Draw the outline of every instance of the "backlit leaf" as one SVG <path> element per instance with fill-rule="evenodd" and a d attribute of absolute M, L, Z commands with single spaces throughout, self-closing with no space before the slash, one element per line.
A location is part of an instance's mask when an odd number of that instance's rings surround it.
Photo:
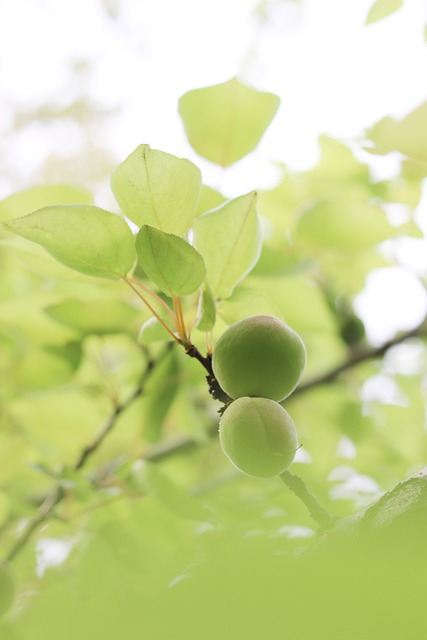
<path fill-rule="evenodd" d="M 191 227 L 195 215 L 201 187 L 201 172 L 191 161 L 160 151 L 151 149 L 149 145 L 139 145 L 116 169 L 111 177 L 111 188 L 118 203 L 127 217 L 139 226 L 147 224 L 163 231 L 181 235 Z"/>
<path fill-rule="evenodd" d="M 182 96 L 179 101 L 179 110 L 189 142 L 200 155 L 223 167 L 233 164 L 255 149 L 279 108 L 280 98 L 272 93 L 258 91 L 241 83 L 236 77 L 224 83 L 190 91 Z"/>
<path fill-rule="evenodd" d="M 147 275 L 160 290 L 171 297 L 190 294 L 196 291 L 205 278 L 206 272 L 203 259 L 199 253 L 183 239 L 175 235 L 163 232 L 153 227 L 143 225 L 137 235 L 136 240 L 136 246 L 139 264 Z"/>
<path fill-rule="evenodd" d="M 24 191 L 18 192 L 6 198 L 0 202 L 0 220 L 8 220 L 26 215 L 37 210 L 50 205 L 71 204 L 92 204 L 93 200 L 92 194 L 85 189 L 63 184 L 57 185 L 47 185 L 34 187 Z"/>
<path fill-rule="evenodd" d="M 384 18 L 393 13 L 403 6 L 403 0 L 376 0 L 371 7 L 366 18 L 365 23 L 367 25 L 374 23 Z"/>
<path fill-rule="evenodd" d="M 141 327 L 138 336 L 138 340 L 139 344 L 150 344 L 155 342 L 164 341 L 168 336 L 165 329 L 156 317 L 152 317 L 147 320 L 144 323 Z"/>
<path fill-rule="evenodd" d="M 207 271 L 207 279 L 216 298 L 226 298 L 231 295 L 235 287 L 255 265 L 260 254 L 261 246 L 261 235 L 260 224 L 256 206 L 256 192 L 251 192 L 227 202 L 223 205 L 197 218 L 194 225 L 195 241 L 195 246 L 204 258 Z"/>
<path fill-rule="evenodd" d="M 294 235 L 295 239 L 311 246 L 334 249 L 341 251 L 355 251 L 374 246 L 394 235 L 394 230 L 388 221 L 386 216 L 380 207 L 363 203 L 339 202 L 320 202 L 302 212 L 296 222 Z"/>
<path fill-rule="evenodd" d="M 389 117 L 384 118 L 373 127 L 368 133 L 369 138 L 374 142 L 375 146 L 374 153 L 384 154 L 394 151 L 398 151 L 420 162 L 427 162 L 427 101 L 425 101 L 406 116 L 403 120 L 397 121 Z"/>
<path fill-rule="evenodd" d="M 47 207 L 23 217 L 3 223 L 7 229 L 25 238 L 41 245 L 60 262 L 77 271 L 93 276 L 114 279 L 126 276 L 133 266 L 135 259 L 134 239 L 131 230 L 122 218 L 97 207 L 85 205 L 62 205 Z"/>

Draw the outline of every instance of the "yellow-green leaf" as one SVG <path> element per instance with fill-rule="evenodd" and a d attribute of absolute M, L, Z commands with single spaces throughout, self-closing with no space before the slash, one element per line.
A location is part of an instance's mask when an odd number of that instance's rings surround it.
<path fill-rule="evenodd" d="M 223 205 L 197 218 L 194 226 L 195 246 L 204 258 L 207 272 L 207 279 L 216 298 L 226 298 L 231 295 L 235 287 L 250 271 L 256 263 L 259 257 L 262 243 L 259 217 L 256 208 L 257 192 L 251 192 L 227 202 Z"/>
<path fill-rule="evenodd" d="M 6 229 L 41 245 L 60 262 L 73 269 L 88 275 L 111 279 L 123 277 L 131 270 L 136 256 L 133 236 L 129 227 L 123 219 L 118 216 L 97 207 L 86 205 L 61 205 L 46 207 L 28 215 L 3 223 Z"/>
<path fill-rule="evenodd" d="M 146 274 L 161 291 L 171 297 L 191 294 L 197 290 L 205 278 L 206 272 L 203 259 L 197 251 L 183 239 L 173 234 L 163 232 L 151 226 L 143 225 L 137 235 L 136 240 L 136 246 L 138 257 L 138 262 Z"/>
<path fill-rule="evenodd" d="M 191 161 L 160 151 L 151 149 L 149 145 L 139 145 L 116 169 L 111 177 L 111 187 L 117 201 L 125 215 L 137 225 L 147 224 L 163 231 L 182 235 L 191 227 L 195 216 L 201 187 L 201 172 Z"/>
<path fill-rule="evenodd" d="M 204 288 L 200 294 L 197 315 L 196 325 L 199 331 L 205 332 L 212 331 L 216 321 L 216 305 L 214 296 L 210 286 L 206 283 Z"/>
<path fill-rule="evenodd" d="M 384 18 L 393 13 L 403 6 L 403 0 L 376 0 L 371 7 L 366 18 L 365 23 L 367 25 L 374 23 Z"/>
<path fill-rule="evenodd" d="M 272 93 L 258 91 L 241 83 L 236 77 L 224 83 L 190 91 L 182 96 L 179 101 L 179 110 L 189 142 L 200 155 L 223 167 L 233 164 L 255 149 L 274 117 L 280 105 L 280 98 Z"/>
<path fill-rule="evenodd" d="M 374 246 L 394 235 L 394 230 L 381 208 L 375 205 L 336 201 L 338 202 L 327 201 L 329 202 L 320 202 L 302 212 L 296 222 L 294 234 L 295 239 L 310 246 L 334 249 L 341 251 L 357 251 Z"/>
<path fill-rule="evenodd" d="M 92 204 L 93 200 L 92 194 L 88 190 L 70 185 L 63 184 L 53 185 L 37 186 L 24 191 L 18 192 L 9 196 L 0 202 L 0 220 L 9 220 L 14 218 L 21 217 L 44 207 L 52 205 L 69 204 Z"/>

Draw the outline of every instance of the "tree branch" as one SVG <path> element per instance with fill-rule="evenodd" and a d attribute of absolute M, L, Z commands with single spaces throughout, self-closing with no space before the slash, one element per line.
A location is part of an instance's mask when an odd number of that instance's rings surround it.
<path fill-rule="evenodd" d="M 426 337 L 427 333 L 426 320 L 412 330 L 399 334 L 394 338 L 384 343 L 380 347 L 353 352 L 348 360 L 325 373 L 318 376 L 298 386 L 293 392 L 293 396 L 303 393 L 315 387 L 332 382 L 341 374 L 363 362 L 383 357 L 392 347 L 396 346 L 413 337 Z"/>
<path fill-rule="evenodd" d="M 143 394 L 145 386 L 153 370 L 159 364 L 174 345 L 174 343 L 168 343 L 166 347 L 156 360 L 149 358 L 144 371 L 141 377 L 139 384 L 126 400 L 117 406 L 112 414 L 108 417 L 93 441 L 82 450 L 73 466 L 74 471 L 78 471 L 86 464 L 88 460 L 98 449 L 112 430 L 116 424 L 119 416 L 129 408 L 137 398 Z M 31 538 L 33 534 L 45 521 L 49 519 L 55 507 L 62 501 L 65 496 L 64 488 L 58 483 L 54 488 L 47 496 L 39 508 L 37 513 L 29 522 L 8 553 L 6 557 L 7 561 L 12 561 L 26 545 Z"/>

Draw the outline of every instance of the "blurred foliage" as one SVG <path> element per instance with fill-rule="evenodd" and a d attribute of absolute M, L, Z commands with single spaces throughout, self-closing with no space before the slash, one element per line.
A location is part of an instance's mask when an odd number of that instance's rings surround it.
<path fill-rule="evenodd" d="M 237 472 L 223 455 L 216 437 L 219 403 L 210 398 L 202 366 L 177 345 L 163 351 L 169 337 L 137 294 L 148 287 L 152 264 L 139 264 L 134 272 L 140 289 L 99 277 L 106 271 L 122 277 L 135 261 L 129 233 L 119 216 L 107 218 L 113 230 L 107 241 L 98 229 L 97 211 L 86 191 L 66 184 L 14 194 L 0 203 L 0 219 L 14 221 L 1 229 L 0 259 L 0 550 L 6 558 L 55 485 L 64 492 L 43 527 L 37 527 L 14 560 L 16 600 L 1 624 L 3 638 L 115 638 L 125 634 L 127 638 L 303 638 L 399 638 L 421 629 L 419 614 L 425 576 L 419 575 L 424 548 L 400 537 L 389 546 L 345 538 L 318 550 L 317 529 L 304 504 L 277 479 L 258 480 Z M 198 173 L 191 181 L 191 210 L 176 233 L 187 232 L 192 215 L 196 245 L 208 266 L 208 284 L 182 298 L 181 320 L 192 329 L 191 340 L 203 354 L 229 324 L 254 313 L 269 313 L 285 320 L 305 339 L 309 362 L 302 385 L 318 377 L 317 383 L 284 401 L 297 427 L 302 447 L 291 470 L 302 477 L 316 498 L 330 512 L 346 522 L 426 462 L 425 395 L 426 352 L 421 336 L 412 339 L 418 355 L 404 368 L 398 366 L 407 344 L 394 347 L 395 358 L 366 359 L 328 380 L 327 373 L 371 348 L 352 302 L 376 267 L 396 265 L 382 244 L 404 237 L 423 238 L 414 216 L 422 194 L 427 146 L 420 132 L 425 110 L 423 106 L 398 124 L 383 121 L 367 133 L 380 155 L 396 149 L 403 154 L 395 177 L 379 181 L 373 177 L 366 154 L 326 135 L 319 140 L 320 159 L 312 169 L 296 173 L 281 165 L 278 185 L 227 201 L 226 196 L 204 184 L 197 207 Z M 180 104 L 187 131 L 197 130 L 196 150 L 224 167 L 254 149 L 279 105 L 274 96 L 262 93 L 234 81 L 186 94 Z M 161 279 L 167 266 L 167 287 L 153 286 L 160 317 L 165 323 L 179 311 L 174 295 L 174 274 L 164 255 L 157 267 Z M 88 225 L 79 214 L 77 226 L 49 224 L 42 238 L 38 217 L 32 229 L 18 218 L 36 209 L 51 212 L 55 203 L 55 212 L 86 212 Z M 150 197 L 173 208 L 174 198 L 164 165 L 156 167 L 156 194 L 150 192 L 149 163 L 136 221 Z M 120 202 L 134 177 L 136 156 L 129 156 L 113 180 Z M 389 204 L 403 204 L 407 222 L 396 226 L 386 212 Z M 93 449 L 83 469 L 75 461 L 103 432 L 102 445 Z M 52 252 L 64 267 L 41 248 L 8 233 L 14 228 Z M 182 161 L 156 151 L 167 164 L 182 167 Z M 383 380 L 382 393 L 367 393 L 377 379 Z M 100 265 L 104 239 L 108 246 L 106 266 Z M 223 148 L 231 129 L 234 137 L 226 155 Z M 200 110 L 200 97 L 209 102 L 213 108 Z M 115 13 L 115 2 L 104 3 L 107 11 Z M 88 265 L 90 250 L 97 259 Z M 174 190 L 180 180 L 173 174 Z"/>

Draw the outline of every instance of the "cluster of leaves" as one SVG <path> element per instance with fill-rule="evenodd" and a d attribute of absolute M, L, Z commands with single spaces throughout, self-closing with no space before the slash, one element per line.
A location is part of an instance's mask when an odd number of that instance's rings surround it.
<path fill-rule="evenodd" d="M 336 515 L 349 516 L 426 460 L 425 401 L 421 388 L 425 351 L 417 336 L 409 347 L 415 364 L 410 371 L 400 366 L 398 347 L 384 360 L 355 357 L 369 348 L 351 303 L 373 269 L 393 264 L 381 250 L 382 243 L 404 236 L 422 237 L 413 217 L 421 195 L 427 148 L 418 131 L 425 112 L 421 107 L 400 123 L 379 123 L 369 135 L 379 154 L 395 149 L 405 154 L 397 177 L 379 182 L 349 147 L 325 135 L 319 140 L 320 158 L 316 167 L 298 174 L 280 166 L 282 177 L 277 187 L 229 198 L 203 183 L 199 169 L 191 162 L 141 144 L 114 171 L 110 184 L 123 215 L 97 208 L 86 190 L 65 185 L 36 187 L 0 202 L 2 279 L 0 283 L 0 544 L 4 557 L 16 557 L 16 570 L 23 585 L 17 611 L 3 629 L 28 635 L 37 623 L 46 637 L 76 638 L 83 619 L 89 637 L 114 637 L 144 621 L 154 603 L 168 601 L 167 586 L 190 582 L 190 599 L 198 593 L 197 567 L 206 567 L 201 582 L 217 592 L 223 565 L 240 553 L 241 587 L 245 586 L 247 559 L 273 570 L 272 557 L 286 556 L 296 547 L 309 546 L 315 530 L 305 508 L 277 479 L 262 482 L 238 473 L 221 453 L 216 437 L 218 404 L 209 396 L 200 363 L 185 354 L 195 344 L 208 358 L 213 342 L 229 324 L 255 313 L 270 313 L 288 322 L 305 340 L 309 360 L 301 391 L 287 401 L 304 447 L 295 464 L 319 500 Z M 190 91 L 180 99 L 179 109 L 190 143 L 200 155 L 225 169 L 254 150 L 280 105 L 277 96 L 254 90 L 233 79 L 221 85 Z M 374 376 L 382 376 L 394 389 L 390 397 L 363 400 L 363 386 Z M 398 227 L 385 214 L 389 203 L 404 204 L 408 219 Z M 347 363 L 344 375 L 338 376 L 339 367 Z M 274 573 L 277 589 L 282 578 Z"/>

